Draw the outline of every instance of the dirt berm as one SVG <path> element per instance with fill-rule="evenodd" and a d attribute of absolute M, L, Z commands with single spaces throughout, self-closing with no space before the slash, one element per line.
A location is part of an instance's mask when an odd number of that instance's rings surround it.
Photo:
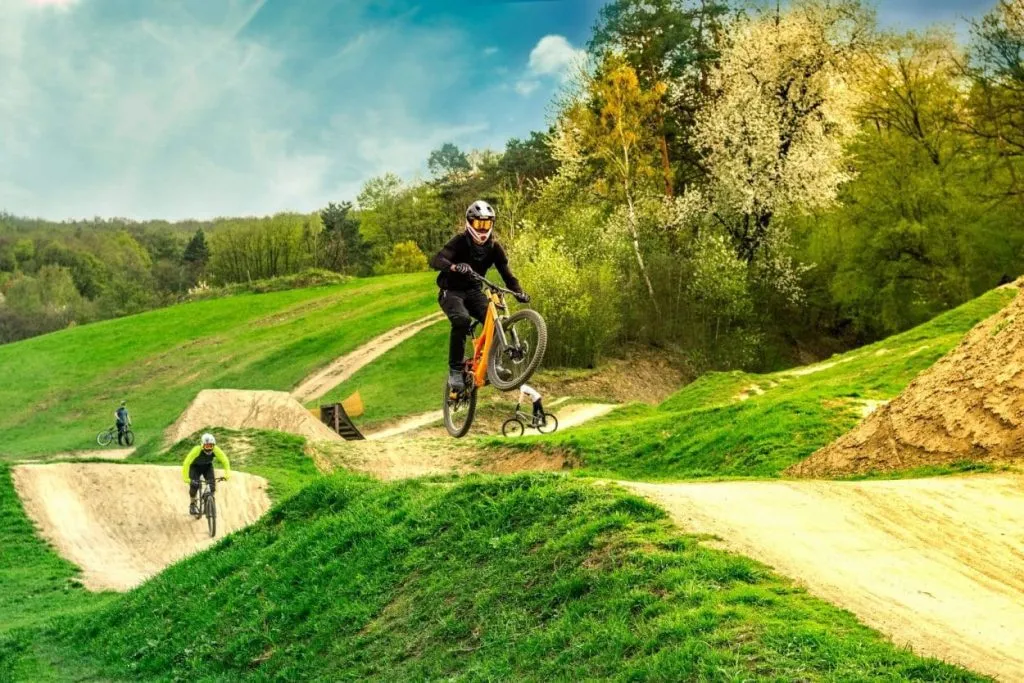
<path fill-rule="evenodd" d="M 878 410 L 843 437 L 787 470 L 787 474 L 805 477 L 822 477 L 902 470 L 931 465 L 945 465 L 966 460 L 989 463 L 1024 463 L 1024 296 L 1019 294 L 1005 309 L 974 328 L 956 348 L 915 379 L 900 396 Z"/>
<path fill-rule="evenodd" d="M 316 418 L 291 395 L 287 392 L 222 389 L 202 390 L 181 416 L 167 431 L 168 443 L 174 443 L 206 427 L 219 427 L 233 429 L 257 428 L 281 431 L 303 436 L 311 440 L 341 440 L 340 436 Z"/>
<path fill-rule="evenodd" d="M 85 463 L 60 463 L 47 465 L 20 465 L 12 470 L 13 481 L 27 513 L 42 535 L 61 555 L 81 568 L 83 585 L 92 590 L 128 590 L 186 556 L 204 549 L 220 538 L 258 520 L 270 506 L 266 479 L 235 471 L 229 481 L 218 483 L 217 494 L 218 530 L 215 539 L 208 536 L 206 519 L 196 520 L 188 514 L 188 487 L 182 480 L 180 467 Z"/>

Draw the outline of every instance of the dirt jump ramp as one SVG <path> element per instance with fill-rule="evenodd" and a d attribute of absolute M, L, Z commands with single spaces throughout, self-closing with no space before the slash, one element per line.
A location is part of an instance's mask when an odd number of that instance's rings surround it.
<path fill-rule="evenodd" d="M 166 433 L 167 443 L 174 443 L 189 436 L 206 427 L 218 427 L 232 429 L 270 429 L 299 435 L 311 440 L 323 440 L 336 441 L 342 438 L 320 421 L 288 393 L 276 391 L 256 391 L 225 389 L 202 390 L 192 403 Z"/>
<path fill-rule="evenodd" d="M 80 567 L 84 586 L 93 591 L 131 589 L 175 562 L 207 547 L 219 539 L 258 520 L 270 506 L 266 479 L 239 472 L 233 473 L 229 482 L 218 482 L 217 495 L 218 529 L 216 538 L 209 538 L 205 519 L 196 520 L 188 514 L 188 486 L 181 480 L 180 467 L 107 464 L 103 463 L 59 463 L 48 465 L 21 465 L 12 469 L 13 481 L 27 513 L 41 534 L 61 556 Z"/>
<path fill-rule="evenodd" d="M 300 402 L 308 402 L 322 397 L 334 388 L 350 378 L 354 373 L 421 331 L 442 319 L 443 314 L 435 313 L 405 325 L 393 329 L 388 332 L 373 339 L 348 354 L 337 359 L 325 367 L 311 375 L 302 382 L 292 391 L 292 395 Z"/>
<path fill-rule="evenodd" d="M 758 559 L 804 585 L 813 594 L 852 612 L 863 622 L 889 636 L 898 647 L 908 645 L 918 654 L 936 657 L 1006 681 L 1024 681 L 1024 531 L 1024 476 L 985 475 L 896 481 L 854 482 L 795 481 L 664 484 L 620 483 L 664 506 L 684 531 L 714 534 L 727 549 Z"/>

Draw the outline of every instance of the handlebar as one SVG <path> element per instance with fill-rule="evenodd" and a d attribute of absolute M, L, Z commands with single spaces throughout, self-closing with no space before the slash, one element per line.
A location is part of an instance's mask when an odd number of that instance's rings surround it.
<path fill-rule="evenodd" d="M 482 283 L 491 290 L 496 291 L 516 297 L 518 296 L 518 293 L 501 286 L 495 284 L 486 279 L 485 277 L 480 275 L 474 271 L 471 271 L 471 274 L 474 279 Z"/>

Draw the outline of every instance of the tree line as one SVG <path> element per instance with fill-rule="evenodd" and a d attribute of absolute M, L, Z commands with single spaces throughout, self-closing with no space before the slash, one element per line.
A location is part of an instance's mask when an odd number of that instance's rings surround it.
<path fill-rule="evenodd" d="M 552 327 L 551 361 L 584 367 L 627 342 L 677 348 L 698 367 L 765 369 L 820 356 L 908 328 L 1024 272 L 1024 233 L 1016 217 L 1024 200 L 1024 2 L 1003 0 L 973 24 L 967 45 L 940 28 L 899 35 L 879 28 L 870 6 L 859 0 L 795 0 L 784 7 L 742 8 L 716 0 L 613 0 L 601 10 L 583 59 L 555 100 L 549 128 L 506 143 L 504 150 L 462 150 L 450 142 L 429 154 L 427 179 L 408 183 L 389 173 L 369 180 L 351 202 L 332 203 L 317 213 L 172 224 L 109 221 L 51 224 L 0 215 L 0 342 L 185 299 L 196 287 L 272 278 L 314 268 L 355 275 L 425 270 L 426 260 L 460 226 L 465 206 L 482 197 L 499 210 L 498 234 L 511 250 L 513 266 Z"/>

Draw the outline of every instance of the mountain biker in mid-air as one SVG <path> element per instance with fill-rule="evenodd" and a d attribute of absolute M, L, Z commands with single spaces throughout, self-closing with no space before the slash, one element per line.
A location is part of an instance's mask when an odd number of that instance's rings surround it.
<path fill-rule="evenodd" d="M 467 208 L 465 229 L 450 240 L 430 261 L 431 267 L 440 271 L 436 282 L 440 289 L 438 303 L 451 322 L 449 354 L 449 382 L 452 390 L 458 392 L 464 390 L 463 368 L 466 339 L 470 332 L 473 319 L 483 323 L 487 315 L 488 301 L 473 275 L 485 276 L 491 265 L 496 267 L 507 287 L 515 293 L 516 299 L 523 303 L 529 302 L 529 296 L 523 292 L 520 284 L 510 270 L 506 251 L 494 238 L 492 233 L 496 218 L 495 210 L 486 202 L 478 199 Z"/>
<path fill-rule="evenodd" d="M 225 454 L 216 444 L 215 437 L 209 433 L 204 433 L 201 438 L 201 444 L 193 448 L 186 456 L 182 466 L 182 475 L 185 482 L 190 484 L 189 492 L 190 498 L 190 515 L 198 514 L 197 501 L 197 495 L 200 488 L 200 476 L 204 477 L 210 488 L 211 492 L 215 491 L 216 483 L 214 475 L 213 458 L 216 457 L 224 469 L 224 478 L 229 480 L 231 473 L 230 462 Z"/>
<path fill-rule="evenodd" d="M 126 428 L 132 424 L 126 406 L 126 401 L 122 400 L 119 407 L 115 410 L 115 418 L 118 435 L 118 445 L 124 445 L 123 440 Z"/>

